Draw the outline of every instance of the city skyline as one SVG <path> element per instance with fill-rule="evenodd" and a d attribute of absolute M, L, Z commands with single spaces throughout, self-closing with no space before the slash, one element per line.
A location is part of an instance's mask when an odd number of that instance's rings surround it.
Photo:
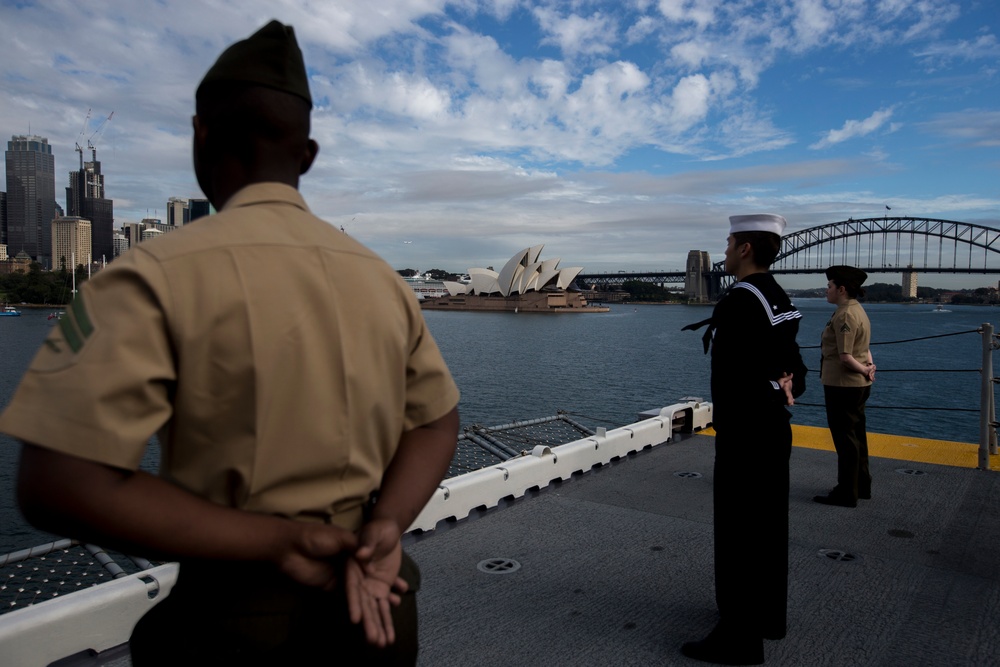
<path fill-rule="evenodd" d="M 15 194 L 9 209 L 7 191 L 2 192 L 0 227 L 0 242 L 4 247 L 3 260 L 23 252 L 47 269 L 55 270 L 66 265 L 72 253 L 83 263 L 90 261 L 99 264 L 109 261 L 128 249 L 130 233 L 143 228 L 164 233 L 212 212 L 207 199 L 170 197 L 167 203 L 167 224 L 156 218 L 144 218 L 138 223 L 114 220 L 114 201 L 105 197 L 105 180 L 95 146 L 87 140 L 92 159 L 84 162 L 83 149 L 77 142 L 74 149 L 80 154 L 78 170 L 68 172 L 68 185 L 65 189 L 65 210 L 55 197 L 55 161 L 48 138 L 37 135 L 12 135 L 5 152 L 6 188 Z M 86 234 L 85 247 L 77 232 L 82 224 Z M 51 216 L 49 225 L 42 222 Z M 8 214 L 15 223 L 9 225 Z M 118 239 L 125 240 L 124 249 Z"/>
<path fill-rule="evenodd" d="M 116 211 L 116 225 L 165 215 L 169 197 L 201 198 L 190 164 L 190 126 L 194 87 L 225 45 L 246 36 L 272 17 L 294 25 L 309 68 L 314 101 L 313 132 L 321 147 L 316 166 L 302 179 L 302 190 L 314 212 L 375 250 L 396 268 L 463 270 L 499 263 L 519 248 L 540 244 L 588 273 L 682 268 L 689 250 L 704 250 L 721 260 L 729 214 L 768 211 L 785 215 L 791 232 L 842 220 L 898 214 L 1000 227 L 1000 70 L 999 18 L 989 2 L 727 2 L 704 0 L 532 2 L 405 1 L 264 3 L 112 2 L 98 11 L 68 3 L 0 2 L 0 30 L 9 55 L 0 68 L 8 98 L 0 110 L 0 131 L 47 136 L 56 156 L 56 174 L 71 171 L 75 145 L 94 138 Z M 990 276 L 921 276 L 920 283 L 942 288 L 996 284 Z"/>

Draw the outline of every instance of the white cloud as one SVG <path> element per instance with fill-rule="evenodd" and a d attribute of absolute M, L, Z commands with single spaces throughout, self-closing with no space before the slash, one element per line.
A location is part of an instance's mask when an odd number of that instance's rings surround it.
<path fill-rule="evenodd" d="M 709 82 L 704 76 L 699 74 L 683 78 L 677 85 L 672 93 L 673 123 L 678 129 L 686 129 L 703 120 L 708 112 L 711 89 Z"/>
<path fill-rule="evenodd" d="M 933 1 L 914 3 L 913 9 L 916 9 L 918 14 L 915 20 L 904 31 L 902 37 L 905 41 L 923 39 L 940 34 L 945 25 L 959 18 L 962 10 L 958 4 L 949 2 Z"/>
<path fill-rule="evenodd" d="M 701 67 L 704 62 L 714 55 L 715 51 L 712 44 L 705 40 L 700 39 L 684 42 L 673 46 L 670 52 L 674 59 L 688 67 L 693 69 Z"/>
<path fill-rule="evenodd" d="M 958 59 L 971 61 L 980 60 L 995 60 L 1000 59 L 1000 43 L 993 34 L 984 34 L 970 40 L 960 40 L 952 42 L 940 41 L 924 45 L 914 51 L 916 57 L 936 62 L 956 60 Z"/>
<path fill-rule="evenodd" d="M 930 133 L 950 138 L 973 147 L 982 148 L 993 148 L 1000 147 L 1000 111 L 996 110 L 971 109 L 939 114 L 929 121 L 920 124 L 921 128 Z"/>
<path fill-rule="evenodd" d="M 657 23 L 652 17 L 646 16 L 642 16 L 632 25 L 626 30 L 625 39 L 628 44 L 634 44 L 642 41 L 657 29 Z"/>
<path fill-rule="evenodd" d="M 549 35 L 543 39 L 543 43 L 557 45 L 563 53 L 571 56 L 582 54 L 602 54 L 611 52 L 612 44 L 615 40 L 617 27 L 614 20 L 609 16 L 596 12 L 588 17 L 571 14 L 567 16 L 561 16 L 555 11 L 541 6 L 533 10 L 541 28 Z"/>
<path fill-rule="evenodd" d="M 793 25 L 796 39 L 795 50 L 800 51 L 817 44 L 821 43 L 826 35 L 833 30 L 837 23 L 836 15 L 827 8 L 821 0 L 798 0 L 794 5 L 794 14 Z"/>
<path fill-rule="evenodd" d="M 563 62 L 547 60 L 539 63 L 531 69 L 529 80 L 531 86 L 539 91 L 540 95 L 552 103 L 558 103 L 568 91 L 572 79 Z"/>
<path fill-rule="evenodd" d="M 645 89 L 649 84 L 649 78 L 635 64 L 630 62 L 619 61 L 600 68 L 584 78 L 579 89 L 573 96 L 584 97 L 588 104 L 595 103 L 604 106 L 613 105 Z"/>
<path fill-rule="evenodd" d="M 513 11 L 521 4 L 521 0 L 484 0 L 484 4 L 486 4 L 491 14 L 501 20 L 508 18 Z M 474 2 L 471 4 L 478 4 Z"/>
<path fill-rule="evenodd" d="M 892 107 L 887 109 L 880 109 L 864 120 L 847 120 L 841 128 L 828 131 L 824 138 L 810 146 L 811 149 L 822 149 L 854 138 L 868 135 L 882 127 L 892 116 L 893 112 Z"/>
<path fill-rule="evenodd" d="M 658 7 L 662 15 L 669 20 L 680 23 L 693 22 L 698 28 L 703 29 L 710 25 L 714 20 L 716 7 L 720 4 L 720 0 L 659 0 Z"/>
<path fill-rule="evenodd" d="M 720 123 L 717 131 L 719 135 L 718 142 L 723 148 L 709 159 L 715 160 L 736 158 L 756 153 L 775 151 L 792 145 L 794 141 L 788 132 L 775 127 L 772 121 L 752 109 L 745 109 L 738 112 L 732 112 Z"/>

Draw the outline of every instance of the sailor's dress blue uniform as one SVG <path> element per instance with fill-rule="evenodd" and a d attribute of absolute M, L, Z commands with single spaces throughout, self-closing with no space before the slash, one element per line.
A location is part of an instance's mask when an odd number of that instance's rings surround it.
<path fill-rule="evenodd" d="M 711 386 L 716 436 L 716 456 L 714 476 L 714 518 L 716 590 L 721 623 L 730 629 L 765 638 L 779 638 L 785 636 L 787 599 L 789 461 L 791 449 L 790 412 L 785 408 L 786 396 L 776 381 L 785 373 L 793 373 L 793 395 L 798 396 L 805 390 L 805 369 L 796 340 L 801 315 L 770 273 L 756 273 L 736 283 L 714 308 L 709 334 L 711 338 Z"/>

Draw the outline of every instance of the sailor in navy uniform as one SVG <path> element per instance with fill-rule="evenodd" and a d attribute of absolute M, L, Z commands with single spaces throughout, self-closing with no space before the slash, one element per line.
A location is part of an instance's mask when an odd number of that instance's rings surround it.
<path fill-rule="evenodd" d="M 785 637 L 787 598 L 789 460 L 792 440 L 787 407 L 804 391 L 806 370 L 795 342 L 801 315 L 768 270 L 780 248 L 780 236 L 787 223 L 782 216 L 766 215 L 731 216 L 725 266 L 738 280 L 716 305 L 711 319 L 685 329 L 710 324 L 704 339 L 707 350 L 711 345 L 711 386 L 716 436 L 716 457 L 714 475 L 714 546 L 717 602 L 720 614 L 719 625 L 702 641 L 685 643 L 681 651 L 690 658 L 724 664 L 759 664 L 763 662 L 763 639 L 779 639 Z"/>

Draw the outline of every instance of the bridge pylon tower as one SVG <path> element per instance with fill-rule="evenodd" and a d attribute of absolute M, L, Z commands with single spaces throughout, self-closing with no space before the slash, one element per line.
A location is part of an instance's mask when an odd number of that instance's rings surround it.
<path fill-rule="evenodd" d="M 712 273 L 712 265 L 708 251 L 691 250 L 688 254 L 686 265 L 685 286 L 685 296 L 690 302 L 699 303 L 706 303 L 713 300 L 718 290 L 718 286 L 713 286 Z"/>

